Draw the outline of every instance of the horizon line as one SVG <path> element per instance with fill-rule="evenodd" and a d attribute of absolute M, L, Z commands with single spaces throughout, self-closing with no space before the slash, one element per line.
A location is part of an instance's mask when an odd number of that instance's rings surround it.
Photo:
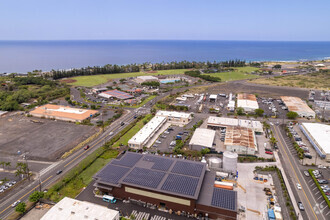
<path fill-rule="evenodd" d="M 10 41 L 14 42 L 23 41 L 222 41 L 249 42 L 330 42 L 330 40 L 224 40 L 204 39 L 26 39 L 28 40 L 18 39 L 11 40 L 5 39 L 0 39 L 0 42 L 5 41 L 9 42 Z"/>

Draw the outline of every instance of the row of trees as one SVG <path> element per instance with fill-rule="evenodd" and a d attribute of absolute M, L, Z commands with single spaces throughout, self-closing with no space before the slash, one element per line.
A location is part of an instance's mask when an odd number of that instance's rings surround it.
<path fill-rule="evenodd" d="M 218 77 L 216 77 L 208 75 L 201 74 L 200 71 L 196 70 L 197 71 L 187 71 L 183 74 L 188 75 L 192 77 L 197 77 L 203 79 L 207 81 L 215 82 L 219 82 L 222 80 Z"/>

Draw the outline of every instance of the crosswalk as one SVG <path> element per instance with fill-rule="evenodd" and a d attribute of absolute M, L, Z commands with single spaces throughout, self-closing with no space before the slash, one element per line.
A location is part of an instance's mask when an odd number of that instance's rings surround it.
<path fill-rule="evenodd" d="M 39 172 L 39 175 L 42 176 L 47 173 L 47 172 L 51 170 L 55 167 L 61 162 L 63 161 L 57 161 L 59 162 L 55 162 L 49 166 L 43 169 Z"/>

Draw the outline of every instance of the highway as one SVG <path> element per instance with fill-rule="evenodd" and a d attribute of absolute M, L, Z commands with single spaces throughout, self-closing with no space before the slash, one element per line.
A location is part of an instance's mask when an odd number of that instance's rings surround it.
<path fill-rule="evenodd" d="M 110 141 L 111 137 L 115 135 L 119 132 L 130 123 L 134 121 L 134 117 L 137 113 L 136 114 L 137 109 L 133 111 L 129 111 L 120 118 L 113 123 L 97 138 L 89 144 L 90 148 L 87 150 L 81 149 L 74 153 L 72 155 L 65 159 L 54 164 L 57 166 L 50 166 L 51 169 L 47 169 L 46 172 L 42 172 L 40 177 L 40 181 L 42 186 L 42 190 L 46 189 L 49 186 L 54 183 L 62 177 L 80 162 L 87 156 L 103 145 L 106 141 Z M 27 201 L 30 194 L 36 190 L 39 190 L 40 185 L 39 182 L 38 176 L 34 181 L 28 182 L 26 187 L 15 194 L 8 197 L 5 201 L 0 204 L 0 219 L 6 219 L 9 215 L 16 210 L 10 206 L 16 201 L 20 199 L 23 203 Z M 59 175 L 55 174 L 59 170 L 64 171 Z M 120 125 L 123 120 L 126 124 L 122 126 Z M 108 133 L 113 132 L 113 135 L 110 137 Z"/>
<path fill-rule="evenodd" d="M 294 194 L 299 198 L 296 198 L 297 201 L 301 201 L 305 208 L 305 211 L 301 211 L 303 219 L 309 219 L 324 220 L 328 219 L 323 215 L 323 210 L 321 210 L 316 201 L 310 188 L 308 183 L 302 173 L 302 169 L 296 156 L 292 154 L 288 147 L 285 136 L 283 134 L 279 126 L 272 125 L 273 134 L 278 142 L 279 148 L 282 158 L 281 164 L 285 169 L 287 175 L 291 181 L 291 188 L 295 190 Z M 303 189 L 299 190 L 297 188 L 296 183 L 299 183 Z"/>

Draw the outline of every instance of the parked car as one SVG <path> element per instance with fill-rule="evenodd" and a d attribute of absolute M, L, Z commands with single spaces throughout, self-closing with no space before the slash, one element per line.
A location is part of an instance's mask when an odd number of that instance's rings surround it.
<path fill-rule="evenodd" d="M 273 151 L 269 148 L 265 148 L 265 151 L 269 151 L 271 152 Z"/>
<path fill-rule="evenodd" d="M 161 144 L 161 141 L 157 140 L 156 141 L 155 143 L 160 144 Z"/>
<path fill-rule="evenodd" d="M 302 202 L 298 202 L 298 206 L 300 210 L 304 211 L 305 210 L 303 205 Z"/>
<path fill-rule="evenodd" d="M 304 171 L 305 176 L 309 177 L 310 175 L 308 171 Z"/>
<path fill-rule="evenodd" d="M 266 155 L 267 154 L 273 155 L 273 152 L 269 151 L 265 151 Z"/>
<path fill-rule="evenodd" d="M 328 184 L 328 181 L 324 179 L 319 179 L 318 182 L 320 184 Z"/>
<path fill-rule="evenodd" d="M 312 155 L 311 155 L 308 153 L 304 153 L 304 157 L 310 159 L 312 159 Z"/>
<path fill-rule="evenodd" d="M 169 131 L 165 131 L 164 134 L 169 134 L 170 132 Z"/>

